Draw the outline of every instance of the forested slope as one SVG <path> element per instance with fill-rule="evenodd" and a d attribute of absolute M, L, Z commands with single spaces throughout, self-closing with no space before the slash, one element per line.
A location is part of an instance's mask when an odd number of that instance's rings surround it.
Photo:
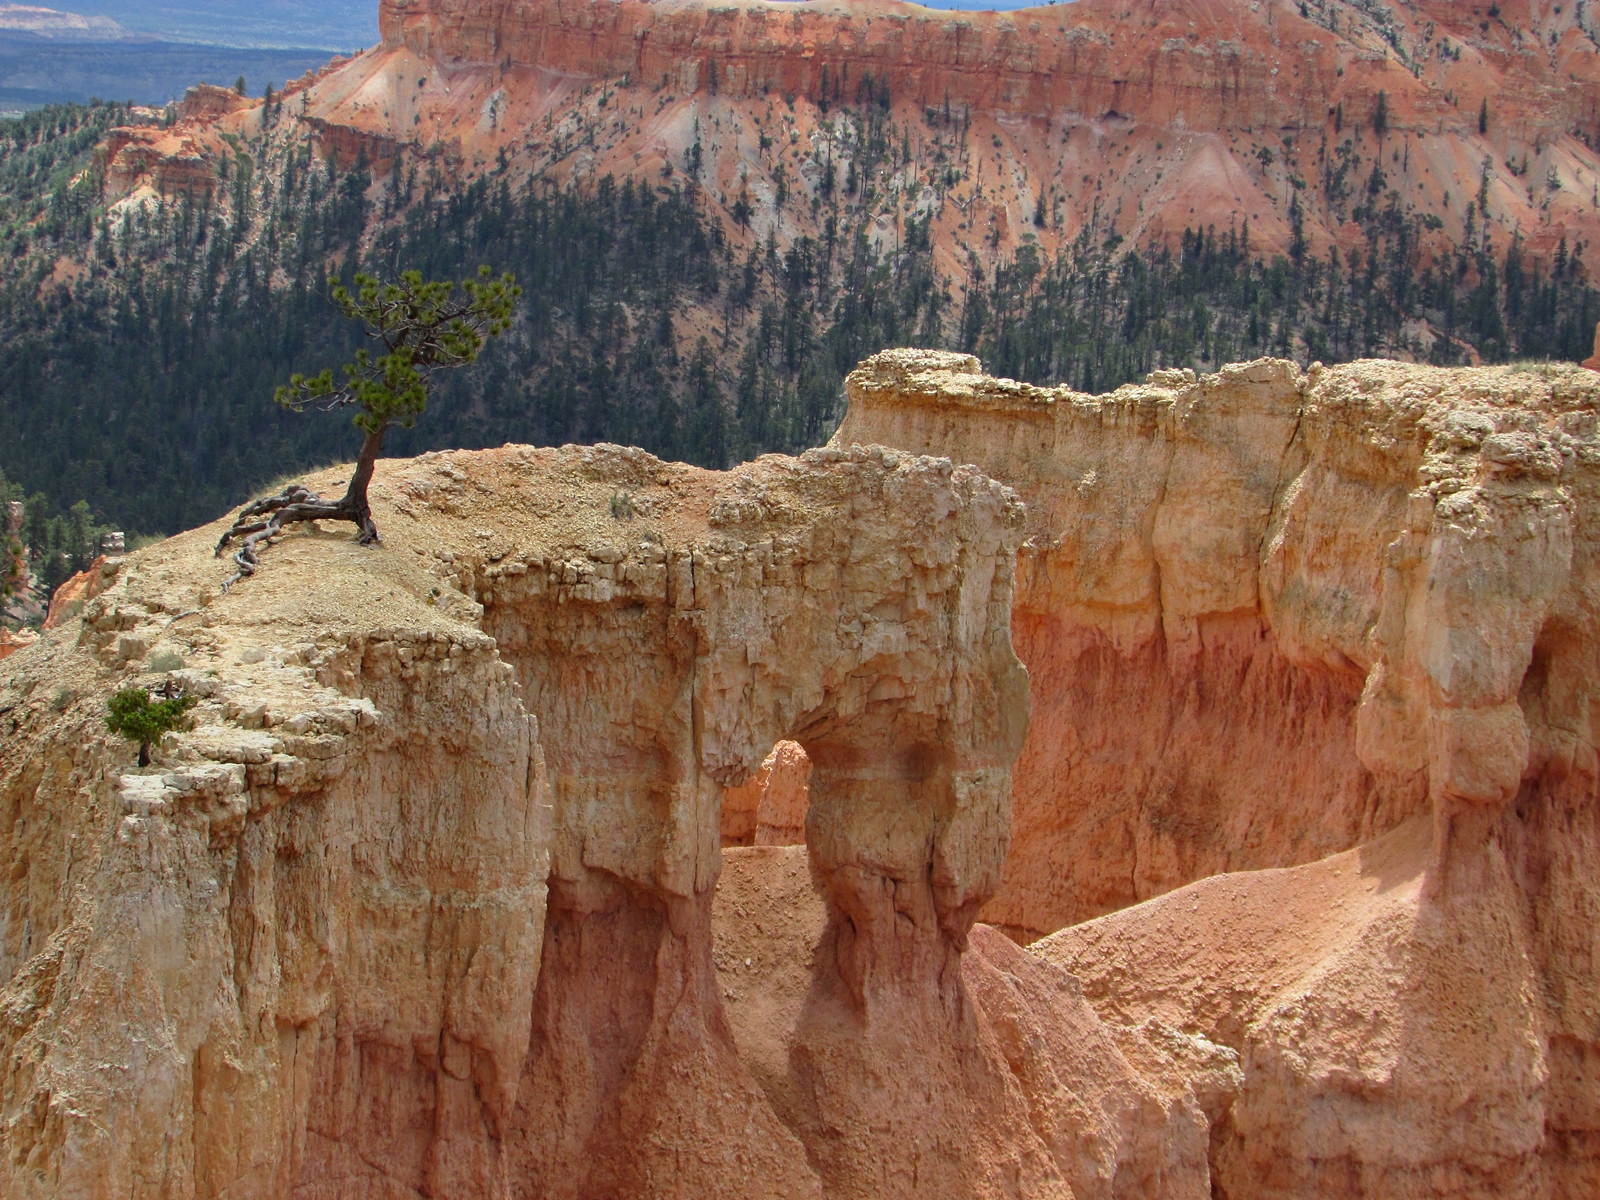
<path fill-rule="evenodd" d="M 841 377 L 864 355 L 893 344 L 974 349 L 995 373 L 1103 391 L 1162 366 L 1212 367 L 1268 353 L 1331 362 L 1382 353 L 1442 362 L 1587 355 L 1600 305 L 1579 255 L 1562 251 L 1544 276 L 1523 269 L 1518 245 L 1497 246 L 1474 230 L 1444 259 L 1418 249 L 1430 216 L 1408 208 L 1347 142 L 1317 184 L 1349 195 L 1368 250 L 1314 257 L 1300 241 L 1269 260 L 1253 250 L 1248 227 L 1186 231 L 1176 245 L 1131 246 L 1094 221 L 1053 259 L 1025 238 L 1015 255 L 970 259 L 964 278 L 937 272 L 927 225 L 908 219 L 897 246 L 875 253 L 869 180 L 900 153 L 890 112 L 869 92 L 836 114 L 859 129 L 859 155 L 818 191 L 820 235 L 781 245 L 706 214 L 691 159 L 672 179 L 611 179 L 565 189 L 494 166 L 472 177 L 441 171 L 437 158 L 403 153 L 376 179 L 366 163 L 321 156 L 280 98 L 254 137 L 230 137 L 214 193 L 165 199 L 138 193 L 109 205 L 95 143 L 130 114 L 116 106 L 53 108 L 0 128 L 0 470 L 57 514 L 86 499 L 98 520 L 137 532 L 168 532 L 213 518 L 277 476 L 351 455 L 357 438 L 341 419 L 278 413 L 271 391 L 292 372 L 336 364 L 355 344 L 325 300 L 327 275 L 416 268 L 433 277 L 466 275 L 482 262 L 513 271 L 526 290 L 516 328 L 474 371 L 452 380 L 417 427 L 393 439 L 396 454 L 432 447 L 605 440 L 639 444 L 660 455 L 710 465 L 822 442 L 839 416 Z M 960 136 L 960 118 L 927 112 L 927 130 Z"/>

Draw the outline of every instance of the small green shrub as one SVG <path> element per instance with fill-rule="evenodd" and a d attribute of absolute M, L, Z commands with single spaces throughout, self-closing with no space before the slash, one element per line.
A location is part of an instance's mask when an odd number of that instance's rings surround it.
<path fill-rule="evenodd" d="M 149 746 L 163 734 L 177 727 L 185 713 L 197 702 L 195 697 L 182 694 L 156 701 L 144 688 L 134 687 L 121 690 L 108 700 L 106 722 L 109 731 L 139 743 L 139 767 L 149 766 Z"/>

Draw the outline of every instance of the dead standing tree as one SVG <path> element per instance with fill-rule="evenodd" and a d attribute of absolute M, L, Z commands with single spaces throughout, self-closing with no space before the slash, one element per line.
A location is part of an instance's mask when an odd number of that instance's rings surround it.
<path fill-rule="evenodd" d="M 277 403 L 298 413 L 312 407 L 327 411 L 355 406 L 354 424 L 366 434 L 344 497 L 328 501 L 299 483 L 247 505 L 217 544 L 218 556 L 235 538 L 242 541 L 234 556 L 238 571 L 224 585 L 224 590 L 259 567 L 257 548 L 296 522 L 345 519 L 358 526 L 360 545 L 380 541 L 369 507 L 368 489 L 386 430 L 392 426 L 411 427 L 426 407 L 434 371 L 472 364 L 486 342 L 509 330 L 513 304 L 522 293 L 509 272 L 496 279 L 488 267 L 480 267 L 478 279 L 462 282 L 459 297 L 452 281 L 425 282 L 419 272 L 405 271 L 399 283 L 384 283 L 364 274 L 355 275 L 355 292 L 334 281 L 332 303 L 344 316 L 363 323 L 366 335 L 381 344 L 384 352 L 376 356 L 364 346 L 343 369 L 347 380 L 336 387 L 332 369 L 310 378 L 297 374 L 274 394 Z"/>

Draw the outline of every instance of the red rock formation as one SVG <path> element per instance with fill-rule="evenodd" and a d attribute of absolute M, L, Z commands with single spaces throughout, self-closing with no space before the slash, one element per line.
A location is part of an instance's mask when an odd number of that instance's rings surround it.
<path fill-rule="evenodd" d="M 117 565 L 109 563 L 103 555 L 97 557 L 84 571 L 78 572 L 63 582 L 52 595 L 48 612 L 42 624 L 44 631 L 56 628 L 79 615 L 85 603 L 101 593 L 116 577 Z"/>
<path fill-rule="evenodd" d="M 1175 1095 L 1208 1095 L 1215 1192 L 1246 1197 L 1587 1195 L 1600 1177 L 1593 1086 L 1600 990 L 1592 953 L 1599 768 L 1589 714 L 1600 615 L 1588 597 L 1600 567 L 1600 543 L 1587 516 L 1595 467 L 1583 449 L 1600 405 L 1600 382 L 1578 367 L 1445 372 L 1368 362 L 1302 376 L 1287 363 L 1258 362 L 1203 378 L 1168 371 L 1100 398 L 989 379 L 966 356 L 907 351 L 881 354 L 850 376 L 851 409 L 837 440 L 954 446 L 1025 493 L 1031 508 L 1013 622 L 1032 683 L 1034 722 L 1018 765 L 1013 840 L 1004 887 L 984 913 L 1026 936 L 1114 907 L 1123 911 L 1053 933 L 1037 951 L 1077 975 L 1128 1058 Z M 1241 1074 L 1222 1082 L 1194 1039 L 1236 1053 Z"/>
<path fill-rule="evenodd" d="M 1564 242 L 1568 262 L 1599 239 L 1600 56 L 1579 9 L 1509 0 L 1494 16 L 1455 4 L 1325 0 L 1304 6 L 1279 0 L 1156 1 L 1136 12 L 1113 0 L 1089 0 L 1006 13 L 935 12 L 891 0 L 705 3 L 701 0 L 388 0 L 380 9 L 383 44 L 291 84 L 269 124 L 263 106 L 221 89 L 196 90 L 170 134 L 117 132 L 105 154 L 113 197 L 147 185 L 164 196 L 214 189 L 220 160 L 234 153 L 217 135 L 266 136 L 258 166 L 266 170 L 310 137 L 319 154 L 349 165 L 364 155 L 380 187 L 399 159 L 421 160 L 460 180 L 493 171 L 514 184 L 532 177 L 586 188 L 605 175 L 680 182 L 693 145 L 701 165 L 690 189 L 739 250 L 821 236 L 836 195 L 822 196 L 828 166 L 847 172 L 868 130 L 863 114 L 884 103 L 903 152 L 876 168 L 864 218 L 872 245 L 893 251 L 912 220 L 929 229 L 937 268 L 950 280 L 965 278 L 973 254 L 989 265 L 1030 245 L 1049 257 L 1086 235 L 1095 246 L 1114 235 L 1134 246 L 1176 242 L 1183 229 L 1246 230 L 1256 252 L 1358 255 L 1370 249 L 1358 209 L 1388 208 L 1418 217 L 1420 260 L 1485 238 L 1495 254 L 1519 241 L 1525 269 L 1547 275 Z M 732 216 L 740 196 L 750 205 L 747 223 Z"/>
<path fill-rule="evenodd" d="M 1592 1080 L 1582 1062 L 1593 1050 L 1573 1043 L 1549 997 L 1550 975 L 1567 976 L 1575 960 L 1544 961 L 1525 930 L 1564 907 L 1499 857 L 1505 841 L 1482 854 L 1471 887 L 1454 891 L 1430 868 L 1431 840 L 1426 820 L 1412 822 L 1375 843 L 1309 866 L 1210 878 L 1150 903 L 1055 934 L 1032 948 L 1042 958 L 1073 973 L 1131 1062 L 1180 1092 L 1216 1073 L 1191 1057 L 1187 1041 L 1229 1046 L 1238 1056 L 1238 1073 L 1213 1083 L 1212 1176 L 1217 1193 L 1277 1200 L 1308 1196 L 1453 1196 L 1461 1199 L 1592 1195 L 1600 1170 L 1593 1154 Z"/>
<path fill-rule="evenodd" d="M 253 107 L 257 102 L 231 88 L 201 83 L 188 88 L 183 98 L 176 105 L 177 116 L 181 119 L 212 120 Z"/>
<path fill-rule="evenodd" d="M 0 815 L 14 867 L 0 954 L 7 991 L 0 1066 L 7 1195 L 378 1196 L 818 1195 L 819 1175 L 852 1188 L 887 1173 L 908 1196 L 920 1171 L 950 1197 L 998 1190 L 1018 1160 L 1047 1182 L 1053 1170 L 1018 1110 L 992 1121 L 965 1098 L 1004 1067 L 965 1054 L 981 1037 L 958 970 L 972 918 L 1000 881 L 1011 764 L 1026 727 L 1026 684 L 1005 632 L 1021 510 L 1014 493 L 968 469 L 883 451 L 769 458 L 722 476 L 605 446 L 431 457 L 381 466 L 372 491 L 390 529 L 377 558 L 316 534 L 278 544 L 265 587 L 219 595 L 213 531 L 195 531 L 134 556 L 75 626 L 28 657 L 31 700 L 0 747 Z M 720 800 L 786 738 L 800 740 L 811 762 L 808 844 L 831 948 L 810 965 L 835 1018 L 800 1032 L 825 1111 L 853 1128 L 842 1147 L 818 1124 L 786 1125 L 737 1055 L 711 956 Z M 142 774 L 103 725 L 104 697 L 160 656 L 203 702 Z M 893 1067 L 912 1053 L 930 1054 L 949 1137 L 936 1136 Z M 98 891 L 50 886 L 68 860 Z M 634 494 L 633 523 L 609 515 L 618 485 Z M 83 1048 L 134 1067 L 108 1076 L 81 1058 Z M 68 681 L 85 700 L 58 713 L 49 700 Z M 68 825 L 95 854 L 74 860 Z"/>
<path fill-rule="evenodd" d="M 961 1142 L 966 1146 L 965 1195 L 1073 1196 L 1076 1200 L 1206 1200 L 1211 1195 L 1205 1161 L 1206 1115 L 1190 1082 L 1163 1071 L 1157 1086 L 1128 1061 L 1070 974 L 1020 950 L 990 927 L 977 926 L 961 959 L 962 1006 L 968 1010 L 964 1070 L 954 1072 L 937 1032 L 917 1025 L 898 1031 L 897 1053 L 872 1064 L 889 1075 L 918 1114 L 924 1140 Z M 813 885 L 803 849 L 757 847 L 726 851 L 714 916 L 716 967 L 739 1054 L 787 1123 L 804 1129 L 837 1120 L 817 1082 L 812 1057 L 831 1041 L 848 1046 L 856 1017 L 817 985 L 809 962 L 828 942 L 826 907 Z M 867 1161 L 882 1174 L 862 1180 L 828 1179 L 830 1194 L 870 1197 L 901 1193 L 906 1181 L 891 1174 L 891 1163 Z M 844 1158 L 854 1149 L 849 1125 L 837 1133 L 816 1131 L 833 1158 Z M 1238 1076 L 1231 1051 L 1214 1046 L 1208 1064 L 1228 1083 Z M 983 1176 L 1018 1179 L 1007 1193 L 984 1190 Z M 942 1179 L 921 1184 L 927 1192 L 949 1186 Z M 958 1089 L 963 1102 L 951 1105 L 947 1093 Z"/>
<path fill-rule="evenodd" d="M 720 213 L 740 186 L 750 186 L 759 233 L 770 223 L 783 238 L 814 229 L 804 206 L 772 208 L 772 169 L 785 160 L 797 186 L 813 193 L 822 173 L 803 170 L 813 155 L 845 156 L 850 146 L 824 110 L 886 88 L 895 120 L 916 131 L 915 168 L 889 190 L 900 213 L 931 214 L 952 266 L 965 260 L 957 247 L 987 227 L 1009 249 L 1029 235 L 1050 249 L 1093 225 L 1141 243 L 1193 227 L 1249 224 L 1257 247 L 1283 251 L 1291 238 L 1289 195 L 1297 190 L 1312 253 L 1352 245 L 1348 202 L 1328 200 L 1320 184 L 1341 141 L 1351 139 L 1359 185 L 1378 161 L 1399 203 L 1440 217 L 1443 233 L 1459 241 L 1489 158 L 1489 215 L 1502 248 L 1516 230 L 1536 261 L 1600 233 L 1590 194 L 1600 162 L 1578 134 L 1600 126 L 1600 58 L 1573 11 L 1509 2 L 1491 18 L 1454 4 L 1407 5 L 1320 0 L 1316 5 L 1228 0 L 1199 6 L 1163 0 L 1137 11 L 1103 0 L 1002 13 L 937 13 L 888 0 L 794 5 L 747 0 L 711 7 L 694 0 L 558 3 L 553 0 L 385 0 L 379 12 L 384 45 L 314 84 L 310 112 L 326 130 L 343 128 L 399 144 L 446 149 L 468 171 L 506 151 L 513 162 L 562 177 L 648 174 L 681 162 L 696 119 L 707 132 L 705 180 Z M 796 156 L 758 146 L 754 125 L 763 120 L 794 127 Z M 959 143 L 932 153 L 946 106 L 972 121 Z M 938 177 L 952 160 L 964 177 L 950 189 Z M 1039 228 L 1031 218 L 1043 195 L 1052 218 Z M 794 98 L 793 120 L 767 102 Z M 917 179 L 933 205 L 909 197 Z M 1374 128 L 1380 93 L 1387 121 Z"/>
<path fill-rule="evenodd" d="M 5 628 L 0 628 L 0 661 L 21 650 L 29 648 L 38 641 L 38 634 L 31 630 L 26 629 L 15 631 Z"/>
<path fill-rule="evenodd" d="M 1017 773 L 1016 841 L 1003 891 L 985 912 L 989 919 L 1034 936 L 1218 872 L 1305 862 L 1368 840 L 1428 806 L 1504 802 L 1542 754 L 1573 762 L 1589 753 L 1554 730 L 1580 718 L 1565 713 L 1547 733 L 1525 734 L 1517 690 L 1551 606 L 1569 587 L 1571 483 L 1556 464 L 1565 404 L 1593 402 L 1589 374 L 1493 372 L 1493 391 L 1454 393 L 1449 373 L 1408 374 L 1388 365 L 1299 374 L 1289 363 L 1253 363 L 1196 381 L 1190 372 L 1161 372 L 1100 399 L 989 379 L 968 356 L 896 350 L 867 361 L 847 381 L 852 405 L 835 441 L 886 443 L 917 451 L 953 445 L 1029 499 L 1030 535 L 1022 562 L 1013 636 L 1034 680 L 1034 718 Z M 1446 666 L 1475 645 L 1485 661 L 1470 671 Z M 1458 627 L 1492 602 L 1498 615 L 1490 627 Z M 1469 495 L 1476 508 L 1468 541 L 1456 513 Z"/>
<path fill-rule="evenodd" d="M 0 1172 L 16 1197 L 741 1196 L 1194 1198 L 1587 1196 L 1600 1178 L 1594 914 L 1600 904 L 1596 710 L 1600 379 L 1575 367 L 1442 371 L 1373 361 L 1306 373 L 1265 359 L 1200 379 L 1172 371 L 1098 398 L 990 379 L 969 356 L 897 350 L 854 372 L 842 442 L 869 433 L 907 448 L 841 444 L 716 474 L 615 447 L 465 452 L 381 464 L 372 490 L 386 542 L 376 550 L 309 529 L 283 540 L 260 575 L 222 597 L 212 528 L 130 555 L 115 583 L 0 676 L 0 827 L 8 867 L 0 939 Z M 786 739 L 811 761 L 804 847 L 731 847 L 722 888 L 721 806 Z M 106 696 L 171 660 L 200 703 L 144 771 L 102 724 Z M 1123 905 L 1022 948 L 973 920 L 983 910 L 1022 934 Z M 1027 496 L 965 466 L 915 452 L 933 443 L 978 460 Z M 619 486 L 635 497 L 631 519 L 609 506 Z"/>
<path fill-rule="evenodd" d="M 208 153 L 203 140 L 192 133 L 144 126 L 114 128 L 100 150 L 106 173 L 106 191 L 109 198 L 118 199 L 146 185 L 163 197 L 185 196 L 198 198 L 211 194 L 217 186 L 214 153 Z"/>
<path fill-rule="evenodd" d="M 723 846 L 774 845 L 798 845 L 804 843 L 804 824 L 809 805 L 808 784 L 811 766 L 803 748 L 795 742 L 778 742 L 759 768 L 745 783 L 725 790 L 722 807 L 721 836 Z"/>
<path fill-rule="evenodd" d="M 191 86 L 175 107 L 175 122 L 170 126 L 143 124 L 112 128 L 97 154 L 105 170 L 107 198 L 119 199 L 145 186 L 161 197 L 185 196 L 194 199 L 212 195 L 219 189 L 218 163 L 232 158 L 236 150 L 219 134 L 237 132 L 247 122 L 259 123 L 261 101 L 241 95 L 233 89 L 204 84 Z"/>

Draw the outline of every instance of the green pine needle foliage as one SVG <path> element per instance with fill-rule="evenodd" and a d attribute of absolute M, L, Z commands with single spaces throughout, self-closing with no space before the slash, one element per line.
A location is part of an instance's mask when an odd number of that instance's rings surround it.
<path fill-rule="evenodd" d="M 184 695 L 156 700 L 144 688 L 132 687 L 117 692 L 107 702 L 106 726 L 109 730 L 140 744 L 139 766 L 149 765 L 149 746 L 165 733 L 178 727 L 184 715 L 197 701 L 194 696 Z"/>
<path fill-rule="evenodd" d="M 375 357 L 365 345 L 355 352 L 354 361 L 343 366 L 346 382 L 336 387 L 331 368 L 316 376 L 293 375 L 289 384 L 276 389 L 275 400 L 282 407 L 300 413 L 313 406 L 327 410 L 355 406 L 354 424 L 369 435 L 395 424 L 409 429 L 427 406 L 432 372 L 475 363 L 486 341 L 497 339 L 509 330 L 514 302 L 523 292 L 509 272 L 496 279 L 487 265 L 479 266 L 479 278 L 463 281 L 464 302 L 451 299 L 457 285 L 449 281 L 425 281 L 418 270 L 404 271 L 399 283 L 383 283 L 371 275 L 356 273 L 354 292 L 335 276 L 329 279 L 331 303 L 345 317 L 360 324 L 368 338 L 380 342 L 386 352 Z"/>

